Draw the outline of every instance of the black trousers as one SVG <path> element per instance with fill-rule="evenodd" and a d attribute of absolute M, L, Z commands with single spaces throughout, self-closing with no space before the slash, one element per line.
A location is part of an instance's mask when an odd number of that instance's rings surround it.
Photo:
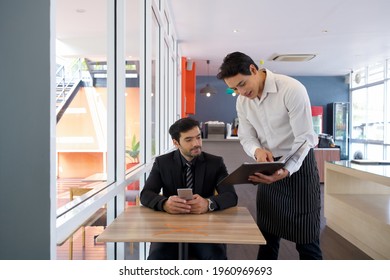
<path fill-rule="evenodd" d="M 281 238 L 267 232 L 261 229 L 261 231 L 266 240 L 267 244 L 265 245 L 260 245 L 257 257 L 258 260 L 277 260 L 279 251 L 280 242 Z M 298 251 L 300 260 L 322 260 L 322 252 L 320 247 L 319 240 L 309 243 L 304 244 L 296 243 L 296 250 Z"/>
<path fill-rule="evenodd" d="M 198 243 L 188 243 L 188 259 L 207 260 L 227 260 L 226 249 L 226 244 L 220 244 Z M 179 259 L 179 247 L 178 243 L 158 243 L 154 242 L 151 243 L 148 260 L 175 260 Z"/>

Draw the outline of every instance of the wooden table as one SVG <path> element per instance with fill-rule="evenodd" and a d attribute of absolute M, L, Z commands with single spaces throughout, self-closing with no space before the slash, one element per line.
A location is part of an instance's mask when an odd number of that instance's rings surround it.
<path fill-rule="evenodd" d="M 120 215 L 98 236 L 97 241 L 102 242 L 172 242 L 179 243 L 179 258 L 184 259 L 188 256 L 186 243 L 214 243 L 239 244 L 267 244 L 249 211 L 244 207 L 234 207 L 220 211 L 210 212 L 201 215 L 191 214 L 172 215 L 165 212 L 157 211 L 141 206 L 130 206 Z"/>

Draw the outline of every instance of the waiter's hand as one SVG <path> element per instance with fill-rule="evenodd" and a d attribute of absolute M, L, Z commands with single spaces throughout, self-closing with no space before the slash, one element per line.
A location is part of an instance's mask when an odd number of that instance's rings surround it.
<path fill-rule="evenodd" d="M 273 156 L 271 152 L 267 150 L 258 148 L 255 151 L 255 155 L 254 155 L 257 162 L 273 162 Z"/>
<path fill-rule="evenodd" d="M 283 168 L 278 170 L 271 175 L 267 175 L 260 173 L 256 173 L 253 175 L 249 176 L 248 180 L 252 182 L 257 184 L 259 183 L 270 184 L 283 179 L 288 176 L 289 176 L 289 171 L 286 169 Z"/>
<path fill-rule="evenodd" d="M 208 200 L 197 194 L 194 194 L 192 200 L 188 200 L 187 203 L 187 204 L 191 206 L 191 210 L 190 213 L 197 214 L 202 214 L 208 212 L 208 204 L 209 206 Z"/>
<path fill-rule="evenodd" d="M 171 196 L 164 202 L 163 207 L 164 211 L 171 214 L 179 214 L 190 213 L 191 211 L 191 207 L 186 200 L 174 195 L 175 196 Z"/>

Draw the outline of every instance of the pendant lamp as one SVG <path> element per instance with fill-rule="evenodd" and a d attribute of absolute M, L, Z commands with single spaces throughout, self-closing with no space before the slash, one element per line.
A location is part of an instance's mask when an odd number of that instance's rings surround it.
<path fill-rule="evenodd" d="M 216 89 L 213 87 L 208 83 L 207 82 L 206 86 L 200 89 L 200 94 L 205 95 L 208 97 L 210 97 L 212 95 L 217 93 Z M 207 60 L 207 73 L 208 75 L 206 76 L 209 76 L 209 66 L 210 60 Z"/>

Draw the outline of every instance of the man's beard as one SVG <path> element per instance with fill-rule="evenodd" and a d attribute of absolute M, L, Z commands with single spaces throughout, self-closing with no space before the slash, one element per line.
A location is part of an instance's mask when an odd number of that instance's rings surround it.
<path fill-rule="evenodd" d="M 199 147 L 196 147 L 190 150 L 188 156 L 194 158 L 200 156 L 200 155 L 202 151 L 201 146 L 197 146 Z M 200 152 L 195 154 L 196 153 L 192 153 L 192 150 L 198 150 L 199 148 Z"/>

